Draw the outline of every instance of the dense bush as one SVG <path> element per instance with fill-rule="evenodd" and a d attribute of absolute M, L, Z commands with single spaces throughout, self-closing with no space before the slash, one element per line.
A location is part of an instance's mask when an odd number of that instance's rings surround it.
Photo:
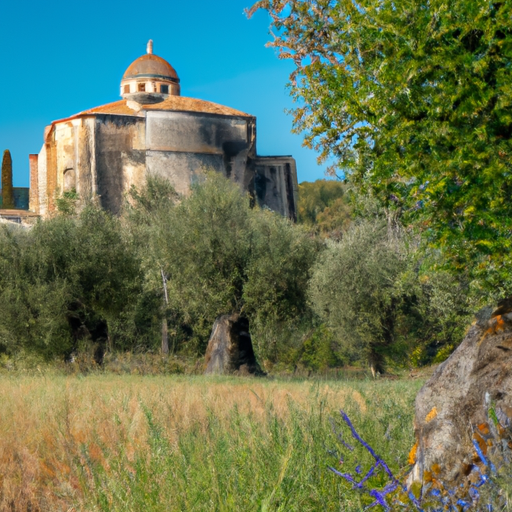
<path fill-rule="evenodd" d="M 122 347 L 124 342 L 114 336 L 114 325 L 140 296 L 141 268 L 131 243 L 120 226 L 119 220 L 93 206 L 88 206 L 78 217 L 60 216 L 38 223 L 30 230 L 3 227 L 0 231 L 0 301 L 2 308 L 0 319 L 0 347 L 9 353 L 19 351 L 36 352 L 45 357 L 68 355 L 82 343 L 93 341 L 98 344 L 101 351 L 108 344 L 112 347 L 119 342 Z"/>

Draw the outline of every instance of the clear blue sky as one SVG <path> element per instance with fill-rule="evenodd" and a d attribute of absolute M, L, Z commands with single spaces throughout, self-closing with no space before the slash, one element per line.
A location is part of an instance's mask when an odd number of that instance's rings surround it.
<path fill-rule="evenodd" d="M 297 159 L 299 181 L 313 181 L 324 176 L 324 168 L 317 165 L 315 152 L 302 147 L 302 136 L 291 134 L 292 117 L 283 111 L 293 106 L 285 86 L 293 63 L 278 59 L 273 49 L 267 48 L 269 17 L 261 10 L 249 21 L 242 10 L 252 4 L 251 0 L 194 1 L 172 0 L 155 2 L 124 0 L 74 2 L 59 0 L 33 2 L 5 2 L 2 7 L 2 26 L 0 33 L 1 78 L 0 83 L 0 150 L 10 149 L 13 157 L 15 186 L 29 186 L 28 154 L 39 152 L 43 142 L 44 127 L 54 120 L 70 116 L 83 110 L 119 99 L 119 84 L 125 70 L 131 62 L 144 53 L 148 39 L 154 40 L 154 53 L 168 60 L 177 71 L 181 81 L 183 96 L 195 97 L 226 105 L 257 116 L 258 144 L 257 150 L 260 155 L 292 155 Z"/>

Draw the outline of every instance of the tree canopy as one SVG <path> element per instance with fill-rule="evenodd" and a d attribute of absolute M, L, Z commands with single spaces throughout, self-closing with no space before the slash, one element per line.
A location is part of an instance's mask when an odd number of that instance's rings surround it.
<path fill-rule="evenodd" d="M 118 219 L 89 204 L 77 217 L 59 216 L 38 223 L 31 229 L 0 226 L 0 302 L 2 306 L 2 314 L 0 318 L 0 349 L 13 353 L 20 351 L 37 353 L 49 358 L 59 355 L 68 355 L 78 347 L 80 341 L 100 340 L 103 349 L 109 338 L 111 346 L 127 336 L 116 336 L 117 325 L 141 294 L 140 280 L 141 274 L 140 263 L 121 227 Z"/>
<path fill-rule="evenodd" d="M 469 305 L 466 290 L 452 275 L 438 271 L 424 272 L 426 255 L 417 250 L 416 238 L 401 228 L 395 213 L 380 209 L 378 202 L 361 197 L 349 204 L 354 216 L 349 226 L 339 228 L 340 235 L 325 239 L 274 212 L 252 206 L 250 197 L 242 192 L 237 184 L 214 172 L 204 174 L 188 196 L 179 196 L 167 180 L 150 178 L 142 190 L 132 190 L 126 208 L 120 217 L 110 215 L 94 204 L 78 205 L 74 193 L 60 199 L 58 213 L 29 227 L 7 222 L 0 224 L 0 358 L 36 361 L 75 356 L 85 364 L 92 359 L 101 364 L 104 351 L 108 350 L 107 365 L 119 352 L 169 352 L 186 358 L 202 356 L 215 319 L 220 315 L 235 313 L 248 321 L 255 351 L 262 365 L 269 369 L 319 369 L 341 364 L 368 361 L 380 372 L 390 359 L 401 364 L 410 357 L 413 364 L 423 364 L 447 355 L 461 339 Z M 317 218 L 340 200 L 340 187 L 320 182 L 311 186 L 305 201 Z M 345 209 L 333 220 L 347 219 Z"/>
<path fill-rule="evenodd" d="M 322 237 L 339 238 L 343 230 L 347 228 L 351 220 L 352 210 L 345 185 L 339 181 L 335 180 L 317 180 L 314 182 L 304 182 L 299 184 L 298 218 L 298 222 L 303 224 L 316 234 L 320 234 Z"/>
<path fill-rule="evenodd" d="M 275 36 L 271 45 L 278 49 L 281 58 L 292 58 L 297 66 L 291 77 L 291 92 L 298 105 L 294 112 L 294 130 L 305 133 L 305 144 L 320 151 L 322 160 L 334 156 L 334 167 L 364 191 L 372 191 L 387 205 L 401 209 L 406 223 L 413 222 L 424 231 L 427 241 L 446 252 L 456 270 L 468 270 L 485 285 L 506 286 L 509 276 L 512 218 L 512 108 L 512 26 L 510 22 L 511 0 L 496 2 L 481 0 L 405 0 L 398 2 L 387 0 L 296 0 L 260 0 L 248 13 L 264 8 L 270 13 Z"/>
<path fill-rule="evenodd" d="M 156 288 L 161 287 L 161 270 L 168 278 L 169 309 L 177 313 L 193 332 L 197 343 L 191 348 L 200 352 L 204 349 L 215 318 L 223 314 L 238 313 L 251 320 L 251 332 L 256 335 L 256 347 L 260 357 L 266 353 L 265 343 L 258 341 L 258 328 L 262 329 L 270 322 L 283 322 L 300 318 L 307 309 L 306 292 L 309 272 L 319 247 L 301 227 L 273 212 L 250 207 L 250 196 L 241 193 L 239 186 L 217 173 L 208 171 L 199 183 L 193 185 L 191 195 L 175 202 L 160 180 L 149 179 L 145 189 L 135 195 L 136 201 L 131 215 L 132 221 L 145 238 L 143 246 L 147 253 L 148 269 Z"/>

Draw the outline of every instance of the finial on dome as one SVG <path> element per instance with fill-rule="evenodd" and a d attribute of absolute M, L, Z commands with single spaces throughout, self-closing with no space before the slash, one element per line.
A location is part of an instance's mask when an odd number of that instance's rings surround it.
<path fill-rule="evenodd" d="M 153 52 L 153 41 L 150 39 L 147 44 L 147 54 L 152 54 Z"/>

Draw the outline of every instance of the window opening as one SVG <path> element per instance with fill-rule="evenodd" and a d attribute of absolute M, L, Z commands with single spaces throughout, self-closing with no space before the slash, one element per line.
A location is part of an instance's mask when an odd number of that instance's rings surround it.
<path fill-rule="evenodd" d="M 138 92 L 145 92 L 146 89 L 145 85 L 147 84 L 143 83 L 139 83 L 138 86 Z"/>
<path fill-rule="evenodd" d="M 64 192 L 72 192 L 76 187 L 76 175 L 74 169 L 66 169 L 63 174 L 63 185 Z"/>
<path fill-rule="evenodd" d="M 169 86 L 167 85 L 161 85 L 160 88 L 160 92 L 163 94 L 168 94 L 169 92 Z"/>

